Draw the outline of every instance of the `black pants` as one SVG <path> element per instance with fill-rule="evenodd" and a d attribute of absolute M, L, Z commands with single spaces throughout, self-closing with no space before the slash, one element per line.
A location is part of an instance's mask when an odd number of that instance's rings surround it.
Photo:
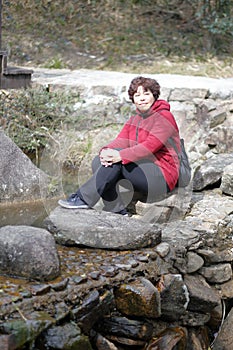
<path fill-rule="evenodd" d="M 102 166 L 98 155 L 93 160 L 92 165 L 93 175 L 87 182 L 82 185 L 76 193 L 82 199 L 91 207 L 92 207 L 98 202 L 101 196 L 104 203 L 104 210 L 113 212 L 117 212 L 125 208 L 131 200 L 135 191 L 140 193 L 144 197 L 146 202 L 154 202 L 167 193 L 169 189 L 160 168 L 155 164 L 148 160 L 141 160 L 136 163 L 131 163 L 124 165 L 121 163 L 116 163 L 111 166 L 107 167 Z M 131 196 L 128 195 L 126 200 L 120 190 L 120 184 L 123 188 L 127 188 L 130 190 Z"/>

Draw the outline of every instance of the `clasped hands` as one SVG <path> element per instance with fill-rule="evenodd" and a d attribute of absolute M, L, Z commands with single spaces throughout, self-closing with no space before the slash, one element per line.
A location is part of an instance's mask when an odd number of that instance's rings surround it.
<path fill-rule="evenodd" d="M 104 150 L 103 148 L 99 155 L 101 164 L 106 167 L 111 166 L 112 164 L 120 162 L 121 160 L 120 152 L 114 149 L 106 148 Z"/>

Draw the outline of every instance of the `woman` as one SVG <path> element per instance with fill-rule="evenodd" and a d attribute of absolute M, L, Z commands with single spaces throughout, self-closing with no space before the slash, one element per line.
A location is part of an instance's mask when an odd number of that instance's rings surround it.
<path fill-rule="evenodd" d="M 160 91 L 160 87 L 157 81 L 151 78 L 139 77 L 135 77 L 130 84 L 128 91 L 129 97 L 136 106 L 136 114 L 127 121 L 118 135 L 114 140 L 100 150 L 99 155 L 93 161 L 93 176 L 73 194 L 66 200 L 61 200 L 58 202 L 62 207 L 74 209 L 83 209 L 92 208 L 98 201 L 102 197 L 105 206 L 104 210 L 117 213 L 124 215 L 128 215 L 127 211 L 118 187 L 119 181 L 123 179 L 128 180 L 134 191 L 138 192 L 145 197 L 147 202 L 151 202 L 155 201 L 160 197 L 173 190 L 178 180 L 179 170 L 179 162 L 176 151 L 171 145 L 175 143 L 177 150 L 180 151 L 180 142 L 179 131 L 174 117 L 170 111 L 170 104 L 164 100 L 159 100 Z"/>

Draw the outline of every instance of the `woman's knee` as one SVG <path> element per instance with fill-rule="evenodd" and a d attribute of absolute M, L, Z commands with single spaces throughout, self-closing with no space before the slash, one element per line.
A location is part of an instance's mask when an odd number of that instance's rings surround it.
<path fill-rule="evenodd" d="M 94 173 L 101 165 L 100 159 L 98 155 L 94 157 L 92 161 L 92 166 L 91 164 L 92 168 L 92 172 Z"/>

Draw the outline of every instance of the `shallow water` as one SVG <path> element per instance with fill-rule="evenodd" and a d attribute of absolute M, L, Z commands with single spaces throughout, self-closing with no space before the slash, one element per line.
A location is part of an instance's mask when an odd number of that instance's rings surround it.
<path fill-rule="evenodd" d="M 54 209 L 57 205 L 57 198 L 52 200 L 44 202 L 40 200 L 36 201 L 15 203 L 11 204 L 0 204 L 0 227 L 8 225 L 26 225 L 30 226 L 43 227 L 43 221 L 48 215 L 50 211 Z"/>

